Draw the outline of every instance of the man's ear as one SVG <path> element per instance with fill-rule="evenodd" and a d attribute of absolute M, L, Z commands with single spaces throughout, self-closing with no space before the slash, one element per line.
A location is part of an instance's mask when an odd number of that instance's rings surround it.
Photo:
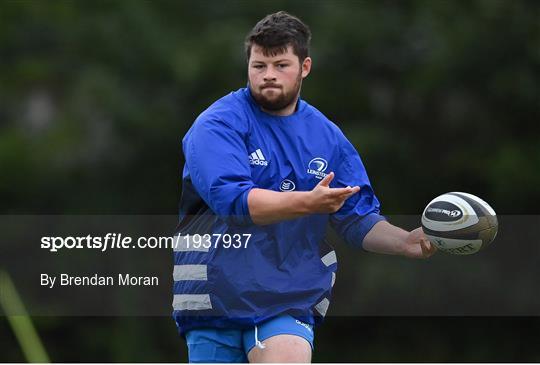
<path fill-rule="evenodd" d="M 310 72 L 312 64 L 312 60 L 310 57 L 306 57 L 303 62 L 301 67 L 302 73 L 302 78 L 304 78 L 308 76 Z"/>

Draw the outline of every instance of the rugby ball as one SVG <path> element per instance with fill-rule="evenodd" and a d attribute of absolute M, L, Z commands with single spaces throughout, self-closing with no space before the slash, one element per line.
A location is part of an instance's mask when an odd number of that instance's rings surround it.
<path fill-rule="evenodd" d="M 424 209 L 421 220 L 423 230 L 428 239 L 441 251 L 459 255 L 473 254 L 488 246 L 494 239 L 498 230 L 498 223 L 495 211 L 483 200 L 471 194 L 460 192 L 450 192 L 434 198 Z"/>

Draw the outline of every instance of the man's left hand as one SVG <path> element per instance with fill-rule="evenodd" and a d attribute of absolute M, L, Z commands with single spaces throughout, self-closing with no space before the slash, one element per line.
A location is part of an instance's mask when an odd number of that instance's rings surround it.
<path fill-rule="evenodd" d="M 431 257 L 438 249 L 428 240 L 423 231 L 421 227 L 419 227 L 409 233 L 404 243 L 404 255 L 411 258 L 416 258 L 425 259 Z"/>

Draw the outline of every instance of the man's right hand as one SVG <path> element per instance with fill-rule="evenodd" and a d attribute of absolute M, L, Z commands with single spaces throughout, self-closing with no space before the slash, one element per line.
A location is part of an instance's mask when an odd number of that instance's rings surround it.
<path fill-rule="evenodd" d="M 346 199 L 359 191 L 360 187 L 332 188 L 328 187 L 335 174 L 331 172 L 321 180 L 313 190 L 309 191 L 304 191 L 280 192 L 264 189 L 254 188 L 249 192 L 248 199 L 248 206 L 252 220 L 256 224 L 262 225 L 275 223 L 286 220 L 293 219 L 311 214 L 332 214 L 339 210 L 343 205 Z"/>
<path fill-rule="evenodd" d="M 334 173 L 331 172 L 325 176 L 309 194 L 308 208 L 311 213 L 334 213 L 342 207 L 346 199 L 359 192 L 361 188 L 358 186 L 342 188 L 330 188 L 330 183 L 334 177 Z"/>

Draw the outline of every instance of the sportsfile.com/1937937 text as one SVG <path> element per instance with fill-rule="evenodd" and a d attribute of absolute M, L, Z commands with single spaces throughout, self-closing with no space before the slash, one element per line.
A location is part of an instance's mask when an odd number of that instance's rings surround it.
<path fill-rule="evenodd" d="M 191 250 L 206 249 L 222 247 L 226 249 L 233 248 L 246 248 L 251 237 L 251 234 L 202 234 L 167 236 L 152 236 L 146 237 L 144 236 L 135 238 L 119 233 L 108 233 L 103 236 L 88 235 L 82 236 L 43 236 L 41 239 L 41 248 L 54 252 L 64 249 L 92 249 L 104 252 L 109 249 L 145 248 L 158 249 Z"/>

